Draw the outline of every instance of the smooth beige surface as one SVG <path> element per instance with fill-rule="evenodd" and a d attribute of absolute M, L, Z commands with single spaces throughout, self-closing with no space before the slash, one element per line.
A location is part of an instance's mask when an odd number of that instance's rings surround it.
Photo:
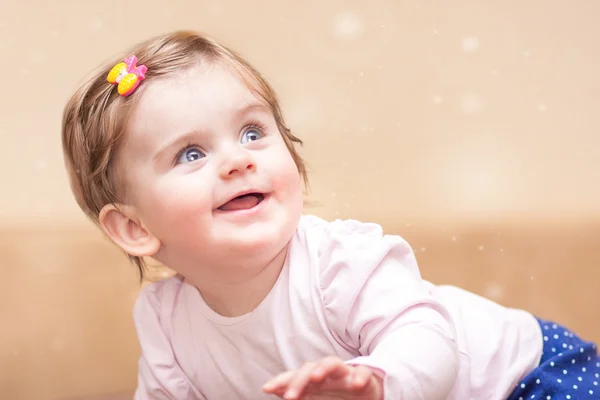
<path fill-rule="evenodd" d="M 600 342 L 600 113 L 600 53 L 598 49 L 600 4 L 596 1 L 406 1 L 248 1 L 64 0 L 60 1 L 0 0 L 0 198 L 0 399 L 42 400 L 132 391 L 138 349 L 131 321 L 131 307 L 138 289 L 135 272 L 122 255 L 93 230 L 77 208 L 66 183 L 60 144 L 60 120 L 65 101 L 90 69 L 141 38 L 175 29 L 202 30 L 242 54 L 264 74 L 279 94 L 288 124 L 306 142 L 303 152 L 310 166 L 311 199 L 319 204 L 308 211 L 327 218 L 346 217 L 378 221 L 392 232 L 404 234 L 414 244 L 426 276 L 438 282 L 455 283 L 510 305 L 520 306 L 565 323 Z"/>
<path fill-rule="evenodd" d="M 2 319 L 0 363 L 0 390 L 2 399 L 45 400 L 121 392 L 130 393 L 135 386 L 136 364 L 139 349 L 131 319 L 131 307 L 138 289 L 135 271 L 117 249 L 92 230 L 64 231 L 23 230 L 0 232 L 0 258 L 5 264 L 0 315 Z M 577 225 L 492 225 L 482 226 L 446 224 L 402 223 L 378 220 L 388 232 L 401 234 L 413 245 L 425 278 L 435 282 L 455 284 L 509 306 L 525 308 L 542 317 L 565 324 L 586 338 L 600 342 L 599 306 L 600 258 L 599 245 L 600 221 Z M 161 276 L 157 269 L 153 276 Z"/>

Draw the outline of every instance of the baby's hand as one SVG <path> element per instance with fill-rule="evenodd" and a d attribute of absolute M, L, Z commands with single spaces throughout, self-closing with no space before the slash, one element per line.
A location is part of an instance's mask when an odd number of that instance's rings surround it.
<path fill-rule="evenodd" d="M 347 365 L 340 359 L 336 357 L 328 357 L 316 362 L 307 363 L 300 369 L 283 373 L 273 378 L 263 386 L 263 391 L 287 400 L 350 399 L 379 400 L 383 399 L 383 382 L 369 367 Z"/>

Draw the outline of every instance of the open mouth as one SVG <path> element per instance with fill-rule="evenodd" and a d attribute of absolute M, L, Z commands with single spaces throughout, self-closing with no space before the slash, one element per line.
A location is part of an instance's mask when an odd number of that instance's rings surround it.
<path fill-rule="evenodd" d="M 266 195 L 257 192 L 253 192 L 238 196 L 230 200 L 218 208 L 218 210 L 223 211 L 233 211 L 246 210 L 255 207 L 263 201 Z"/>

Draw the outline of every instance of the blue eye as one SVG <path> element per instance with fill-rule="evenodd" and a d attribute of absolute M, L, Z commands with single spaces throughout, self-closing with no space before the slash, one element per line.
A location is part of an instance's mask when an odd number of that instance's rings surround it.
<path fill-rule="evenodd" d="M 205 156 L 198 148 L 194 147 L 189 147 L 185 149 L 178 155 L 177 160 L 176 159 L 177 164 L 188 163 L 193 162 L 205 157 Z"/>
<path fill-rule="evenodd" d="M 263 137 L 263 134 L 258 130 L 253 128 L 244 132 L 242 136 L 241 143 L 244 144 L 258 140 Z"/>

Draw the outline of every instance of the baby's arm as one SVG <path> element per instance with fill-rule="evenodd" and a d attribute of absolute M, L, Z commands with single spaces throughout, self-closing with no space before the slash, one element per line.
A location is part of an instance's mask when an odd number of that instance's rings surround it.
<path fill-rule="evenodd" d="M 396 236 L 384 236 L 378 227 L 370 225 L 358 232 L 346 229 L 343 222 L 336 222 L 329 228 L 320 251 L 321 279 L 321 291 L 326 314 L 332 330 L 344 344 L 359 352 L 360 356 L 348 361 L 348 364 L 369 366 L 380 373 L 383 378 L 385 399 L 435 400 L 447 398 L 454 384 L 459 368 L 459 354 L 456 342 L 454 325 L 448 312 L 430 296 L 425 283 L 421 278 L 413 252 L 404 240 Z"/>

